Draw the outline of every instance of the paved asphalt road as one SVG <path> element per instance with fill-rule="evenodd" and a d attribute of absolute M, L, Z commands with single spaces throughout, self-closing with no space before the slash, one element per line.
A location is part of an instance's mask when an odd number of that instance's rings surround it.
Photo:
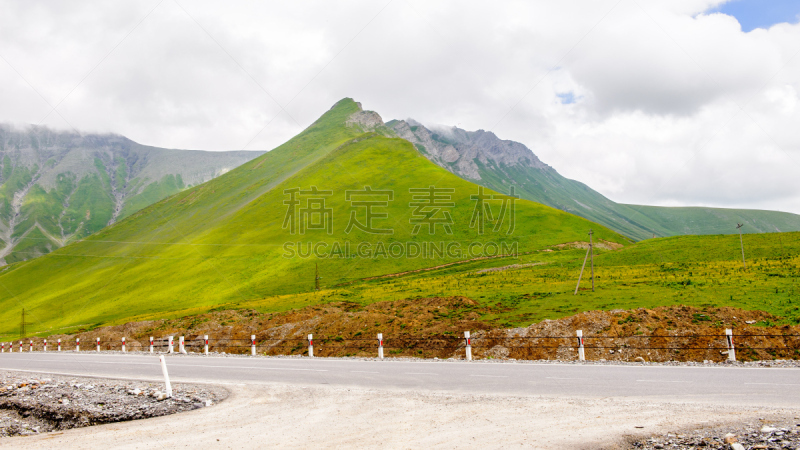
<path fill-rule="evenodd" d="M 432 361 L 378 361 L 325 358 L 271 358 L 180 356 L 166 356 L 170 378 L 175 381 L 197 381 L 242 384 L 263 383 L 284 383 L 302 385 L 324 385 L 387 389 L 402 389 L 475 393 L 522 395 L 564 396 L 587 398 L 613 397 L 758 406 L 793 407 L 800 405 L 800 369 L 709 367 L 634 366 Z M 0 368 L 65 374 L 148 379 L 161 379 L 161 372 L 157 356 L 142 354 L 104 354 L 64 352 L 0 353 Z"/>

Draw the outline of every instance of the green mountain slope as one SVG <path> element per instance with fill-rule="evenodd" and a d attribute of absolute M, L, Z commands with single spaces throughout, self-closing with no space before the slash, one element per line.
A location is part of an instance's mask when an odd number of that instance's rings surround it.
<path fill-rule="evenodd" d="M 413 143 L 432 161 L 466 179 L 496 190 L 505 191 L 513 184 L 522 198 L 538 202 L 575 214 L 606 226 L 636 240 L 658 237 L 681 235 L 729 234 L 737 232 L 736 223 L 744 223 L 744 233 L 800 231 L 800 215 L 771 211 L 698 207 L 661 207 L 623 204 L 614 202 L 580 182 L 563 177 L 556 170 L 540 161 L 528 148 L 519 143 L 500 139 L 492 133 L 481 130 L 470 132 L 454 127 L 444 130 L 430 130 L 410 119 L 406 121 L 390 121 L 387 125 L 401 137 Z"/>
<path fill-rule="evenodd" d="M 213 152 L 172 150 L 143 146 L 120 136 L 110 135 L 82 135 L 36 127 L 20 130 L 0 124 L 0 265 L 33 258 L 63 246 L 67 242 L 87 236 L 121 219 L 146 206 L 184 189 L 188 185 L 200 184 L 261 154 L 257 152 Z"/>
<path fill-rule="evenodd" d="M 0 275 L 0 332 L 12 332 L 18 324 L 19 308 L 25 306 L 37 331 L 103 323 L 130 317 L 263 299 L 271 296 L 291 307 L 291 293 L 314 292 L 315 272 L 318 266 L 323 289 L 364 278 L 515 252 L 526 253 L 564 242 L 586 240 L 588 229 L 594 229 L 596 240 L 608 243 L 627 244 L 623 236 L 576 216 L 531 201 L 515 200 L 482 188 L 446 171 L 422 156 L 408 141 L 363 131 L 370 114 L 350 99 L 344 99 L 296 137 L 272 151 L 202 185 L 187 189 L 145 208 L 87 238 L 37 259 L 8 266 Z M 486 197 L 479 209 L 480 195 Z M 318 251 L 309 257 L 309 249 Z"/>

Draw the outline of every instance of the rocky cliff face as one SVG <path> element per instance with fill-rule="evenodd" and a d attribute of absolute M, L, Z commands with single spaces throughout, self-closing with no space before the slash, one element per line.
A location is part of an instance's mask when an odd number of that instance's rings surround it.
<path fill-rule="evenodd" d="M 188 186 L 205 182 L 257 156 L 262 152 L 213 152 L 172 150 L 143 146 L 122 136 L 61 132 L 39 127 L 20 129 L 0 124 L 0 265 L 32 258 L 61 247 L 71 240 L 84 237 Z"/>
<path fill-rule="evenodd" d="M 476 181 L 482 179 L 478 165 L 499 167 L 501 171 L 504 166 L 518 166 L 546 170 L 552 170 L 549 166 L 541 162 L 532 151 L 519 142 L 499 139 L 494 133 L 481 130 L 471 132 L 455 127 L 443 129 L 429 129 L 412 119 L 389 122 L 389 126 L 400 137 L 413 143 L 435 163 L 465 178 Z"/>
<path fill-rule="evenodd" d="M 475 181 L 482 180 L 479 165 L 495 167 L 502 171 L 505 166 L 517 166 L 545 170 L 553 170 L 548 166 L 541 162 L 532 151 L 522 144 L 517 142 L 499 139 L 494 133 L 481 130 L 471 132 L 455 127 L 443 129 L 430 129 L 412 119 L 402 120 L 393 120 L 385 125 L 379 113 L 361 110 L 349 117 L 346 122 L 348 126 L 358 127 L 364 131 L 375 131 L 384 134 L 390 134 L 407 140 L 413 144 L 433 162 L 464 178 Z"/>
<path fill-rule="evenodd" d="M 379 115 L 370 111 L 360 111 L 351 117 L 347 124 L 360 127 L 365 131 L 376 131 L 408 140 L 431 161 L 459 176 L 499 192 L 509 192 L 511 185 L 521 198 L 541 203 L 592 220 L 636 240 L 659 236 L 670 236 L 682 234 L 721 234 L 733 232 L 728 224 L 747 223 L 749 232 L 800 231 L 800 215 L 770 211 L 732 210 L 709 208 L 671 208 L 618 204 L 580 182 L 563 177 L 554 169 L 543 162 L 523 144 L 498 138 L 494 133 L 481 130 L 471 132 L 455 127 L 426 127 L 412 119 L 390 121 L 384 125 Z"/>

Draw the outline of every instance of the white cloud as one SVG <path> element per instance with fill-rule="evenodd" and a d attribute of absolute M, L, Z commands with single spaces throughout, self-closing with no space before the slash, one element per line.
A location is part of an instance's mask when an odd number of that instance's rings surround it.
<path fill-rule="evenodd" d="M 457 125 L 469 129 L 490 129 L 501 137 L 521 141 L 566 176 L 578 179 L 618 201 L 668 205 L 680 204 L 781 209 L 800 213 L 800 189 L 795 182 L 800 165 L 799 96 L 800 82 L 800 26 L 784 24 L 744 34 L 733 17 L 709 12 L 720 0 L 627 0 L 488 3 L 396 1 L 390 3 L 356 2 L 159 2 L 62 4 L 46 2 L 6 3 L 0 21 L 0 53 L 10 64 L 0 61 L 0 122 L 37 123 L 66 96 L 66 100 L 44 122 L 52 126 L 121 133 L 142 143 L 174 148 L 223 149 L 269 149 L 290 138 L 344 96 L 354 97 L 387 119 L 413 117 L 424 123 Z M 556 94 L 572 93 L 575 103 L 563 102 Z"/>

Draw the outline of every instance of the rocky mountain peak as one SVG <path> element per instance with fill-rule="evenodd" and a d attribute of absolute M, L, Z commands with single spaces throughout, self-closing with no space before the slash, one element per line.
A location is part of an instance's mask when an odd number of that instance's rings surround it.
<path fill-rule="evenodd" d="M 391 121 L 388 125 L 398 136 L 413 143 L 433 162 L 459 175 L 472 180 L 481 180 L 480 166 L 494 165 L 501 169 L 505 166 L 521 166 L 543 170 L 552 170 L 549 166 L 540 161 L 533 152 L 524 145 L 514 141 L 500 139 L 490 131 L 479 130 L 470 132 L 457 127 L 436 127 L 428 128 L 413 119 Z"/>
<path fill-rule="evenodd" d="M 364 131 L 374 131 L 379 127 L 383 126 L 384 122 L 379 114 L 373 111 L 368 111 L 360 110 L 349 117 L 345 122 L 348 127 L 359 126 Z"/>

